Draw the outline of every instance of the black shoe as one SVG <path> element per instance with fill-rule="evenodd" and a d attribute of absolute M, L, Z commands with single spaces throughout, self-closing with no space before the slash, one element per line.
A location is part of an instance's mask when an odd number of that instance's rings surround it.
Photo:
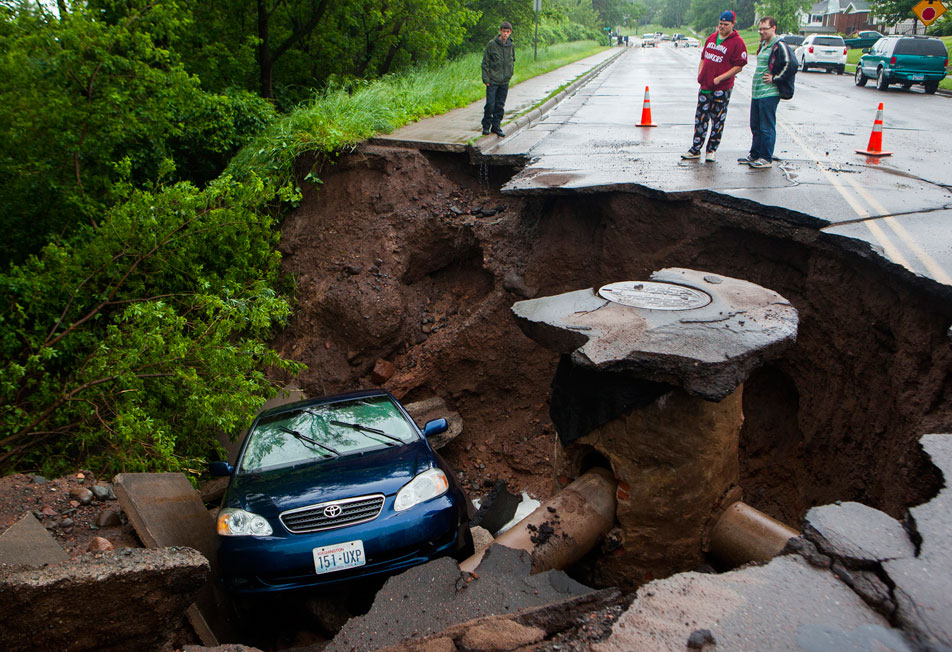
<path fill-rule="evenodd" d="M 489 127 L 482 127 L 482 135 L 489 135 L 491 132 Z"/>
<path fill-rule="evenodd" d="M 501 138 L 505 137 L 505 134 L 501 127 L 492 127 L 492 132 Z"/>

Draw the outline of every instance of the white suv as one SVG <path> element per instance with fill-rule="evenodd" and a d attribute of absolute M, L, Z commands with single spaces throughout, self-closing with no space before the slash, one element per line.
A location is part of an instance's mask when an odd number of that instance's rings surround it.
<path fill-rule="evenodd" d="M 801 71 L 806 71 L 810 68 L 824 68 L 830 71 L 835 71 L 839 74 L 844 74 L 847 56 L 847 47 L 843 38 L 838 35 L 831 35 L 811 34 L 804 39 L 803 43 L 796 48 L 795 56 Z"/>

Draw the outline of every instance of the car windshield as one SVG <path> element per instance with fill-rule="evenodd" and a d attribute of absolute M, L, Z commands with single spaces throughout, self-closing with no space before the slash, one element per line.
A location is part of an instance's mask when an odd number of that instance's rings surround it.
<path fill-rule="evenodd" d="M 305 407 L 297 410 L 275 414 L 259 419 L 250 434 L 239 467 L 241 473 L 257 472 L 279 467 L 355 454 L 378 448 L 403 445 L 413 442 L 419 437 L 393 401 L 386 396 L 375 396 L 366 398 Z"/>
<path fill-rule="evenodd" d="M 813 42 L 814 45 L 833 46 L 844 46 L 845 44 L 844 40 L 840 37 L 835 37 L 830 36 L 826 37 L 816 37 Z"/>
<path fill-rule="evenodd" d="M 944 45 L 941 41 L 932 39 L 900 39 L 896 44 L 894 54 L 901 55 L 909 55 L 930 56 L 945 57 L 947 53 Z"/>

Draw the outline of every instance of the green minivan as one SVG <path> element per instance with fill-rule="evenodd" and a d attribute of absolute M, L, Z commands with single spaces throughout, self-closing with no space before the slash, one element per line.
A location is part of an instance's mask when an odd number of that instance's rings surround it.
<path fill-rule="evenodd" d="M 867 53 L 862 56 L 857 64 L 854 81 L 857 86 L 865 86 L 869 79 L 875 79 L 877 89 L 885 92 L 890 84 L 901 84 L 904 89 L 908 89 L 914 84 L 923 84 L 926 93 L 935 93 L 941 80 L 945 78 L 948 61 L 948 53 L 943 42 L 939 39 L 922 36 L 885 36 L 877 41 Z"/>

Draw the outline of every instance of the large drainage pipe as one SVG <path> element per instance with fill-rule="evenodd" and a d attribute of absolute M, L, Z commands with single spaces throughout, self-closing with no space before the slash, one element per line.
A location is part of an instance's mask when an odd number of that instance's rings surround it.
<path fill-rule="evenodd" d="M 764 562 L 770 560 L 782 551 L 789 539 L 798 537 L 800 533 L 787 525 L 742 502 L 738 501 L 729 506 L 720 517 L 712 529 L 710 541 L 710 552 L 717 559 L 732 568 L 750 562 Z"/>
<path fill-rule="evenodd" d="M 585 473 L 518 523 L 495 539 L 493 543 L 529 552 L 532 557 L 532 573 L 552 569 L 565 569 L 580 559 L 614 526 L 616 507 L 616 482 L 611 472 L 603 468 L 595 468 Z M 485 549 L 460 562 L 460 570 L 473 573 L 482 559 Z"/>

